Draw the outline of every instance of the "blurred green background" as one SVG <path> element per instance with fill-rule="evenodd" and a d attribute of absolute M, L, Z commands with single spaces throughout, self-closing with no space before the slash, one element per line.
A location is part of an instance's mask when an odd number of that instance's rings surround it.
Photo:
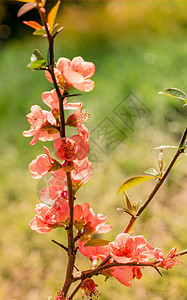
<path fill-rule="evenodd" d="M 186 122 L 186 114 L 181 102 L 169 97 L 158 95 L 158 91 L 171 87 L 177 87 L 187 92 L 187 1 L 181 1 L 97 1 L 63 1 L 59 15 L 58 23 L 64 26 L 63 32 L 56 38 L 55 51 L 56 60 L 62 56 L 72 58 L 79 55 L 88 61 L 92 61 L 96 64 L 95 88 L 92 92 L 83 94 L 78 100 L 84 102 L 86 110 L 92 115 L 86 125 L 91 132 L 90 159 L 93 163 L 93 177 L 78 194 L 78 201 L 82 203 L 88 201 L 96 212 L 109 215 L 109 223 L 113 223 L 113 230 L 103 238 L 113 240 L 118 233 L 122 232 L 130 218 L 115 209 L 123 206 L 121 195 L 116 196 L 116 192 L 123 181 L 131 176 L 141 174 L 149 167 L 157 168 L 157 153 L 151 150 L 156 146 L 162 144 L 177 145 Z M 46 40 L 32 36 L 32 29 L 22 24 L 22 20 L 32 20 L 38 16 L 33 10 L 17 20 L 16 14 L 21 3 L 5 0 L 0 3 L 0 120 L 1 133 L 0 164 L 0 192 L 1 196 L 0 207 L 1 214 L 0 221 L 0 300 L 46 300 L 50 296 L 55 299 L 56 291 L 61 288 L 66 264 L 66 257 L 60 248 L 51 243 L 51 238 L 66 244 L 65 233 L 59 228 L 46 235 L 41 235 L 31 231 L 28 225 L 34 214 L 34 207 L 39 202 L 38 191 L 45 184 L 43 180 L 38 181 L 31 178 L 27 166 L 37 155 L 43 153 L 43 143 L 39 142 L 34 146 L 29 146 L 30 139 L 22 137 L 22 131 L 30 129 L 25 116 L 29 112 L 31 105 L 36 104 L 47 110 L 41 99 L 42 92 L 53 88 L 41 71 L 31 71 L 26 68 L 33 50 L 37 47 L 46 57 L 47 49 Z M 186 248 L 187 209 L 186 204 L 187 186 L 186 159 L 177 164 L 162 189 L 134 227 L 134 234 L 143 234 L 151 244 L 162 248 L 165 254 L 175 245 L 178 251 Z M 133 288 L 122 287 L 114 278 L 104 282 L 104 277 L 94 278 L 99 285 L 100 299 L 107 300 L 114 299 L 183 300 L 187 299 L 187 258 L 182 257 L 183 263 L 168 271 L 162 271 L 162 278 L 154 271 L 148 268 L 143 270 L 143 279 L 133 281 Z M 153 183 L 146 183 L 129 191 L 129 195 L 132 201 L 144 200 L 153 187 Z M 90 263 L 84 257 L 78 256 L 77 267 L 88 268 Z M 171 149 L 164 153 L 166 167 L 174 153 Z M 53 154 L 52 142 L 47 144 Z M 81 299 L 81 292 L 74 298 Z M 56 2 L 48 1 L 49 7 Z"/>

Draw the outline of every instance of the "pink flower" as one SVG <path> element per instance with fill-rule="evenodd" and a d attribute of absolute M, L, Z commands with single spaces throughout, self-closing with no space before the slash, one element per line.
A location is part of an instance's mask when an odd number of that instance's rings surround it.
<path fill-rule="evenodd" d="M 36 144 L 38 140 L 45 141 L 50 141 L 55 139 L 59 137 L 59 133 L 56 127 L 56 120 L 52 114 L 52 113 L 41 109 L 38 105 L 34 105 L 31 107 L 31 111 L 32 112 L 27 115 L 27 119 L 29 123 L 31 126 L 30 130 L 26 131 L 23 132 L 23 135 L 27 137 L 34 136 L 30 143 L 30 145 L 32 145 Z"/>
<path fill-rule="evenodd" d="M 76 159 L 80 160 L 84 159 L 87 155 L 89 151 L 89 147 L 88 143 L 83 140 L 79 135 L 75 135 L 70 138 L 62 137 L 64 138 L 59 138 L 54 141 L 55 155 L 58 159 L 63 160 L 67 160 L 72 161 Z"/>
<path fill-rule="evenodd" d="M 88 130 L 86 126 L 83 124 L 77 123 L 77 127 L 79 135 L 83 141 L 88 143 L 90 139 L 90 135 Z"/>
<path fill-rule="evenodd" d="M 36 159 L 32 161 L 29 165 L 29 169 L 31 173 L 31 176 L 36 179 L 44 177 L 47 174 L 53 169 L 53 170 L 61 168 L 61 165 L 55 160 L 51 158 L 49 152 L 48 148 L 44 146 L 45 147 L 43 147 L 46 154 L 44 154 L 38 155 Z"/>
<path fill-rule="evenodd" d="M 82 283 L 81 286 L 81 287 L 83 295 L 83 299 L 85 297 L 89 297 L 89 299 L 94 299 L 91 297 L 96 296 L 96 298 L 99 294 L 96 288 L 99 285 L 95 284 L 95 282 L 90 278 L 85 279 Z"/>
<path fill-rule="evenodd" d="M 51 231 L 52 229 L 62 225 L 69 217 L 69 206 L 67 201 L 61 197 L 58 197 L 52 207 L 50 207 L 44 204 L 37 204 L 35 210 L 35 217 L 31 220 L 30 225 L 31 229 L 36 231 L 39 233 L 45 233 Z"/>
<path fill-rule="evenodd" d="M 87 111 L 81 109 L 77 109 L 77 111 L 69 116 L 66 122 L 66 125 L 73 127 L 76 127 L 78 123 L 79 124 L 80 124 L 86 121 L 91 116 L 85 112 Z"/>
<path fill-rule="evenodd" d="M 57 94 L 55 89 L 53 89 L 53 90 L 45 92 L 42 95 L 42 99 L 44 103 L 48 106 L 49 106 L 52 111 L 55 109 L 59 111 L 59 102 Z M 63 103 L 64 110 L 72 110 L 81 109 L 83 108 L 83 104 L 82 102 L 74 103 L 67 103 L 67 98 L 64 98 Z M 64 92 L 65 91 L 60 89 L 60 92 L 62 96 Z"/>
<path fill-rule="evenodd" d="M 172 248 L 169 252 L 167 256 L 164 259 L 163 253 L 160 248 L 155 248 L 154 254 L 155 252 L 155 258 L 161 261 L 160 262 L 157 266 L 162 267 L 168 270 L 168 269 L 174 267 L 172 266 L 176 265 L 180 263 L 179 260 L 179 259 L 180 258 L 176 257 L 175 258 L 176 248 Z"/>
<path fill-rule="evenodd" d="M 87 257 L 92 261 L 96 259 L 102 258 L 101 259 L 103 260 L 108 256 L 109 252 L 107 248 L 103 246 L 91 247 L 84 247 L 84 246 L 87 242 L 88 241 L 82 242 L 79 239 L 78 242 L 79 252 L 83 255 Z"/>
<path fill-rule="evenodd" d="M 75 180 L 82 180 L 80 181 L 84 184 L 85 183 L 91 178 L 92 174 L 92 164 L 88 159 L 86 156 L 84 159 L 80 160 L 75 160 L 74 163 L 74 168 L 72 172 L 72 179 Z"/>
<path fill-rule="evenodd" d="M 120 263 L 139 262 L 147 261 L 152 258 L 154 258 L 154 248 L 146 242 L 146 241 L 143 236 L 138 236 L 132 237 L 128 234 L 126 233 L 122 233 L 117 236 L 114 242 L 109 243 L 109 249 L 111 257 L 116 261 Z"/>
<path fill-rule="evenodd" d="M 53 185 L 44 187 L 40 192 L 39 194 L 40 200 L 46 204 L 50 205 L 54 204 L 55 200 L 60 196 L 66 199 L 67 199 L 68 195 L 67 188 L 64 182 L 60 182 L 63 184 L 57 185 Z"/>
<path fill-rule="evenodd" d="M 76 150 L 75 143 L 71 138 L 63 137 L 61 138 L 59 138 L 54 141 L 55 156 L 59 159 L 62 160 L 69 160 L 71 161 L 76 159 Z"/>
<path fill-rule="evenodd" d="M 132 285 L 131 281 L 135 276 L 138 279 L 140 279 L 142 276 L 140 269 L 140 267 L 126 266 L 121 266 L 117 267 L 112 267 L 112 273 L 110 274 L 122 284 L 126 286 L 131 287 Z"/>
<path fill-rule="evenodd" d="M 76 157 L 78 160 L 82 160 L 88 155 L 89 151 L 89 147 L 88 140 L 87 140 L 83 138 L 79 135 L 74 135 L 70 137 L 72 138 L 71 139 L 75 142 L 76 152 Z"/>
<path fill-rule="evenodd" d="M 68 90 L 75 88 L 81 91 L 86 92 L 92 91 L 94 87 L 94 83 L 90 78 L 94 75 L 95 71 L 95 67 L 93 63 L 89 62 L 85 62 L 82 57 L 75 57 L 72 61 L 72 63 L 70 60 L 66 58 L 60 58 L 57 62 L 55 73 L 58 85 L 60 85 L 63 89 Z M 51 82 L 53 81 L 49 72 L 46 72 L 46 78 Z"/>
<path fill-rule="evenodd" d="M 112 227 L 111 225 L 107 225 L 105 224 L 108 218 L 108 217 L 101 214 L 99 214 L 95 215 L 92 209 L 87 202 L 82 205 L 76 205 L 74 208 L 74 223 L 75 227 L 77 227 L 79 231 L 82 230 L 82 235 L 86 240 L 90 238 L 90 236 L 94 234 L 95 233 L 105 233 L 110 231 Z"/>

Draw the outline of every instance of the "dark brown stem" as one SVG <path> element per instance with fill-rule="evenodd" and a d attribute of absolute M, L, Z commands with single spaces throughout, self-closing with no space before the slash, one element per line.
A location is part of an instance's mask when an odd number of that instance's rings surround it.
<path fill-rule="evenodd" d="M 60 114 L 60 121 L 61 119 L 60 126 L 60 135 L 61 137 L 65 137 L 65 118 L 64 114 L 63 101 L 68 94 L 67 90 L 66 92 L 65 90 L 62 96 L 60 90 L 61 89 L 59 89 L 54 72 L 54 68 L 52 67 L 48 69 L 48 70 L 51 75 L 53 82 L 58 98 L 59 102 Z"/>
<path fill-rule="evenodd" d="M 69 224 L 67 228 L 68 244 L 68 248 L 54 241 L 54 242 L 60 246 L 65 250 L 68 252 L 68 261 L 66 273 L 66 276 L 64 284 L 61 290 L 61 295 L 66 296 L 70 286 L 74 280 L 73 276 L 73 272 L 75 260 L 76 252 L 73 234 L 73 220 L 74 202 L 73 191 L 72 187 L 71 172 L 67 172 L 67 177 L 68 193 L 70 212 L 70 220 Z M 49 31 L 47 22 L 46 17 L 46 12 L 44 8 L 39 8 L 39 13 L 43 24 L 45 28 L 48 40 L 49 46 L 49 50 L 50 60 L 48 68 L 48 72 L 49 72 L 52 78 L 53 82 L 58 98 L 59 102 L 60 114 L 60 135 L 61 137 L 65 137 L 65 118 L 64 114 L 63 101 L 68 94 L 69 93 L 65 90 L 62 96 L 55 76 L 54 69 L 54 39 L 51 35 Z"/>
<path fill-rule="evenodd" d="M 76 281 L 82 279 L 89 278 L 93 276 L 99 275 L 101 272 L 105 270 L 113 267 L 124 266 L 129 266 L 146 267 L 154 267 L 155 269 L 156 264 L 160 261 L 155 260 L 155 261 L 150 262 L 132 263 L 134 262 L 128 263 L 119 263 L 115 261 L 110 263 L 104 264 L 106 265 L 101 265 L 94 269 L 83 271 L 82 274 L 77 276 L 75 274 L 75 278 L 74 281 Z"/>
<path fill-rule="evenodd" d="M 49 50 L 50 60 L 49 64 L 50 66 L 54 66 L 54 39 L 51 35 L 49 31 L 47 22 L 46 17 L 46 12 L 45 8 L 38 8 L 38 9 L 40 16 L 41 20 L 43 24 L 44 25 L 48 40 L 49 46 Z"/>
<path fill-rule="evenodd" d="M 184 250 L 179 252 L 174 255 L 176 257 L 177 256 L 181 256 L 187 254 L 187 249 Z"/>
<path fill-rule="evenodd" d="M 43 24 L 45 28 L 48 40 L 49 46 L 49 50 L 50 60 L 49 65 L 47 70 L 48 70 L 52 78 L 55 89 L 58 97 L 60 110 L 60 121 L 61 119 L 60 128 L 60 133 L 61 137 L 65 137 L 65 121 L 63 105 L 63 101 L 64 99 L 68 94 L 65 90 L 62 96 L 60 90 L 61 89 L 59 89 L 54 72 L 54 39 L 51 35 L 49 31 L 47 22 L 46 17 L 46 12 L 44 8 L 39 8 L 39 13 Z"/>
<path fill-rule="evenodd" d="M 67 175 L 68 191 L 68 195 L 70 212 L 70 218 L 69 225 L 67 229 L 68 239 L 68 263 L 66 272 L 66 276 L 64 284 L 61 290 L 62 294 L 65 296 L 66 296 L 69 289 L 69 288 L 74 280 L 73 273 L 74 266 L 75 262 L 76 251 L 75 246 L 73 234 L 73 220 L 74 204 L 74 200 L 73 193 L 71 176 L 71 172 L 68 172 L 66 173 Z"/>

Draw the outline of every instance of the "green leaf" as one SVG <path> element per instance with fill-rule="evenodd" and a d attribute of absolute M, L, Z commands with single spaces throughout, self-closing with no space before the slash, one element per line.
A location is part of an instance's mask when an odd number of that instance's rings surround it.
<path fill-rule="evenodd" d="M 46 67 L 47 65 L 47 63 L 40 52 L 38 52 L 40 51 L 36 49 L 33 53 L 31 57 L 31 60 L 29 64 L 28 63 L 28 68 L 35 69 L 42 69 Z"/>
<path fill-rule="evenodd" d="M 141 200 L 139 200 L 136 205 L 136 208 L 138 212 L 139 208 Z"/>
<path fill-rule="evenodd" d="M 52 32 L 56 17 L 61 1 L 59 0 L 56 4 L 51 10 L 48 15 L 47 20 L 50 27 L 50 33 Z"/>
<path fill-rule="evenodd" d="M 89 247 L 87 246 L 91 247 L 94 247 L 107 245 L 111 242 L 110 241 L 101 239 L 92 239 L 88 241 L 84 246 L 85 247 Z"/>
<path fill-rule="evenodd" d="M 145 171 L 143 172 L 149 175 L 156 176 L 158 175 L 158 173 L 154 168 L 150 168 Z"/>
<path fill-rule="evenodd" d="M 118 211 L 122 211 L 134 217 L 135 215 L 135 213 L 131 210 L 127 208 L 117 208 Z"/>
<path fill-rule="evenodd" d="M 182 159 L 187 157 L 187 153 L 182 153 L 178 159 L 176 160 L 174 164 L 175 164 L 181 160 Z"/>
<path fill-rule="evenodd" d="M 132 205 L 130 201 L 130 200 L 125 192 L 124 191 L 123 197 L 123 201 L 126 207 L 132 211 L 133 209 Z"/>
<path fill-rule="evenodd" d="M 160 146 L 153 148 L 153 150 L 157 150 L 170 149 L 179 149 L 177 148 L 179 147 L 175 146 L 170 145 L 172 146 L 168 145 L 160 145 Z"/>
<path fill-rule="evenodd" d="M 46 30 L 43 28 L 42 28 L 35 30 L 33 33 L 33 35 L 40 36 L 42 36 L 46 34 Z"/>
<path fill-rule="evenodd" d="M 117 193 L 118 194 L 125 191 L 126 190 L 139 184 L 149 180 L 152 179 L 156 178 L 153 176 L 143 175 L 139 175 L 141 176 L 135 176 L 130 178 L 123 183 L 120 187 Z"/>
<path fill-rule="evenodd" d="M 177 98 L 182 100 L 186 100 L 187 98 L 187 94 L 181 90 L 176 88 L 170 88 L 159 92 L 158 94 L 168 95 L 169 96 Z"/>

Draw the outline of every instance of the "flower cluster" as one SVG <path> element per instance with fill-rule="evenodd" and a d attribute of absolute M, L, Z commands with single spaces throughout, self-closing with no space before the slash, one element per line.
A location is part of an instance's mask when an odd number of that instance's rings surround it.
<path fill-rule="evenodd" d="M 54 71 L 59 89 L 62 99 L 59 98 L 55 89 L 42 93 L 42 101 L 52 110 L 50 111 L 42 110 L 39 106 L 35 105 L 31 107 L 31 112 L 27 116 L 28 121 L 31 126 L 30 130 L 22 132 L 24 136 L 34 136 L 30 144 L 33 145 L 39 140 L 44 141 L 54 141 L 54 154 L 56 159 L 51 158 L 48 148 L 44 147 L 45 154 L 38 155 L 29 165 L 29 169 L 33 178 L 37 179 L 41 178 L 49 173 L 52 175 L 48 181 L 49 185 L 45 187 L 39 192 L 40 199 L 43 203 L 37 204 L 35 210 L 35 215 L 30 224 L 30 228 L 40 233 L 46 233 L 57 227 L 64 227 L 68 226 L 70 218 L 69 197 L 68 193 L 67 172 L 71 173 L 71 178 L 74 198 L 80 187 L 90 179 L 92 172 L 92 165 L 87 156 L 89 151 L 89 140 L 90 138 L 89 131 L 83 123 L 90 117 L 83 108 L 83 102 L 72 103 L 68 102 L 63 96 L 65 92 L 68 96 L 68 91 L 75 88 L 81 91 L 91 91 L 94 87 L 94 83 L 90 78 L 94 75 L 95 67 L 93 63 L 84 61 L 81 57 L 76 57 L 71 61 L 66 58 L 60 58 Z M 94 233 L 103 233 L 111 230 L 111 225 L 106 225 L 107 217 L 101 214 L 94 214 L 88 203 L 78 204 L 74 207 L 74 213 L 73 224 L 77 230 L 77 234 L 82 241 L 89 240 Z M 70 138 L 66 137 L 60 137 L 60 108 L 59 101 L 63 101 L 63 110 L 74 110 L 74 112 L 68 116 L 64 126 L 69 126 L 77 129 L 77 134 L 72 135 Z M 46 77 L 49 81 L 53 81 L 49 71 L 46 71 Z"/>
<path fill-rule="evenodd" d="M 89 258 L 92 263 L 92 269 L 96 268 L 99 260 L 105 261 L 104 266 L 99 272 L 107 277 L 113 277 L 122 284 L 129 287 L 132 286 L 132 278 L 140 279 L 142 276 L 141 270 L 143 266 L 148 265 L 156 268 L 161 267 L 168 269 L 179 263 L 176 253 L 176 248 L 173 248 L 165 258 L 163 253 L 159 248 L 155 248 L 147 242 L 143 236 L 132 236 L 127 233 L 120 233 L 113 242 L 108 242 L 107 246 L 98 245 L 94 246 L 86 245 L 93 235 L 106 233 L 113 229 L 111 225 L 106 224 L 108 217 L 101 214 L 95 214 L 93 210 L 87 202 L 74 205 L 79 188 L 89 180 L 92 174 L 92 165 L 88 158 L 90 134 L 87 128 L 83 123 L 88 120 L 89 116 L 84 109 L 82 102 L 72 103 L 67 101 L 70 91 L 74 88 L 86 92 L 91 91 L 94 87 L 94 83 L 90 78 L 94 75 L 95 67 L 93 63 L 84 61 L 81 57 L 76 57 L 71 61 L 66 58 L 61 58 L 57 61 L 56 68 L 53 69 L 54 74 L 48 69 L 45 74 L 49 81 L 54 83 L 55 89 L 42 93 L 42 100 L 50 109 L 50 111 L 43 110 L 37 105 L 33 105 L 30 112 L 27 116 L 28 121 L 31 126 L 29 130 L 22 132 L 24 136 L 29 137 L 33 136 L 30 145 L 36 144 L 38 140 L 43 141 L 53 141 L 55 158 L 52 158 L 48 148 L 44 147 L 45 154 L 38 155 L 30 164 L 29 168 L 31 175 L 34 179 L 39 179 L 50 173 L 48 184 L 40 191 L 39 196 L 42 203 L 36 205 L 34 218 L 30 221 L 30 228 L 39 233 L 46 233 L 57 227 L 63 227 L 69 230 L 68 233 L 71 237 L 73 245 L 72 249 L 64 247 L 67 251 L 79 252 L 83 255 Z M 79 287 L 82 289 L 83 296 L 91 298 L 98 295 L 94 281 L 89 277 L 84 279 Z M 65 131 L 61 131 L 62 125 L 72 127 L 72 131 L 76 129 L 76 133 L 69 137 L 65 137 Z M 61 120 L 62 112 L 73 110 L 64 121 Z M 67 299 L 65 294 L 61 291 L 57 293 L 57 300 Z"/>
<path fill-rule="evenodd" d="M 108 263 L 114 263 L 114 262 L 125 265 L 114 266 L 102 272 L 105 276 L 109 277 L 113 277 L 119 281 L 122 284 L 129 287 L 133 285 L 131 281 L 134 278 L 140 279 L 142 277 L 141 268 L 142 268 L 141 264 L 154 260 L 152 265 L 155 267 L 162 267 L 167 269 L 179 263 L 179 260 L 175 256 L 176 248 L 172 249 L 164 259 L 163 253 L 160 249 L 156 248 L 149 244 L 147 242 L 143 236 L 131 236 L 127 233 L 123 233 L 118 235 L 114 241 L 109 243 L 108 247 L 103 246 L 91 247 L 85 247 L 86 242 L 78 241 L 79 251 L 82 255 L 88 257 L 92 261 L 92 265 L 97 265 L 99 258 L 103 261 L 106 257 L 110 256 Z M 133 266 L 134 263 L 137 266 Z"/>

